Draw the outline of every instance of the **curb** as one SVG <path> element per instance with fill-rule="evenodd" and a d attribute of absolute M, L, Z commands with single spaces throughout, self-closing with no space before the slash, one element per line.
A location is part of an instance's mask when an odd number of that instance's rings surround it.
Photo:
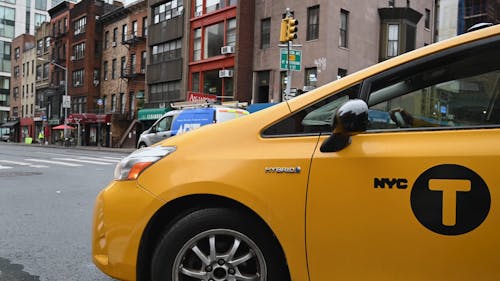
<path fill-rule="evenodd" d="M 76 150 L 93 151 L 107 152 L 124 153 L 131 153 L 137 149 L 135 148 L 113 148 L 105 147 L 83 146 L 75 146 L 67 147 L 58 145 L 48 144 L 49 145 L 30 144 L 11 142 L 2 142 L 2 144 L 13 145 L 31 147 L 42 147 L 54 149 Z"/>

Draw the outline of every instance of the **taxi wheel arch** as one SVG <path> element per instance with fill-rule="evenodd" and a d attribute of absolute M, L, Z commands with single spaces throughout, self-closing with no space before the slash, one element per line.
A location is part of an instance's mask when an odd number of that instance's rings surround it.
<path fill-rule="evenodd" d="M 260 226 L 260 231 L 271 244 L 275 256 L 279 262 L 283 272 L 283 277 L 279 280 L 290 280 L 290 277 L 285 255 L 279 242 L 265 222 L 255 213 L 251 210 L 237 202 L 226 198 L 210 195 L 194 195 L 178 199 L 163 206 L 149 222 L 142 236 L 138 255 L 136 280 L 141 281 L 146 281 L 151 280 L 151 267 L 154 251 L 161 241 L 166 231 L 182 218 L 194 212 L 209 209 L 222 209 L 231 210 L 232 214 L 237 214 L 246 218 L 253 223 L 254 226 Z"/>

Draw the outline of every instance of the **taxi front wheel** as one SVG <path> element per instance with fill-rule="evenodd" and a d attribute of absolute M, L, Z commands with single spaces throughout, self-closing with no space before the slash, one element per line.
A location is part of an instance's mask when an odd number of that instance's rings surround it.
<path fill-rule="evenodd" d="M 288 273 L 283 257 L 282 252 L 273 237 L 269 235 L 264 224 L 243 213 L 233 210 L 217 208 L 213 208 L 195 211 L 180 219 L 165 231 L 154 253 L 152 263 L 152 281 L 163 281 L 204 280 L 209 281 L 222 280 L 226 281 L 249 280 L 261 281 L 270 280 L 289 280 Z"/>

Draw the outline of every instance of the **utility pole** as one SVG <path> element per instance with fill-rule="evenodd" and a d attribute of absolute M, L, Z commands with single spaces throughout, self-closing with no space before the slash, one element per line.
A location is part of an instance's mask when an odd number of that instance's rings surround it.
<path fill-rule="evenodd" d="M 280 43 L 286 43 L 287 49 L 287 83 L 285 92 L 287 96 L 290 96 L 291 92 L 292 77 L 291 73 L 290 56 L 290 51 L 292 47 L 292 41 L 297 38 L 298 24 L 298 20 L 294 18 L 294 12 L 289 9 L 291 8 L 286 8 L 286 12 L 283 14 L 283 18 L 281 22 L 280 35 Z"/>

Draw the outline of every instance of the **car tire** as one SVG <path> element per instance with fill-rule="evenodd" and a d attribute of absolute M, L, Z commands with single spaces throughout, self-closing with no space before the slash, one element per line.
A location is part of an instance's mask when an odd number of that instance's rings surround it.
<path fill-rule="evenodd" d="M 269 232 L 264 224 L 243 213 L 232 210 L 220 208 L 209 208 L 195 211 L 181 218 L 165 231 L 153 254 L 152 267 L 152 281 L 222 280 L 233 281 L 240 280 L 249 280 L 242 277 L 257 277 L 251 280 L 267 281 L 289 280 L 289 274 L 281 250 Z"/>
<path fill-rule="evenodd" d="M 143 148 L 148 146 L 144 143 L 142 142 L 138 145 L 138 149 Z"/>

